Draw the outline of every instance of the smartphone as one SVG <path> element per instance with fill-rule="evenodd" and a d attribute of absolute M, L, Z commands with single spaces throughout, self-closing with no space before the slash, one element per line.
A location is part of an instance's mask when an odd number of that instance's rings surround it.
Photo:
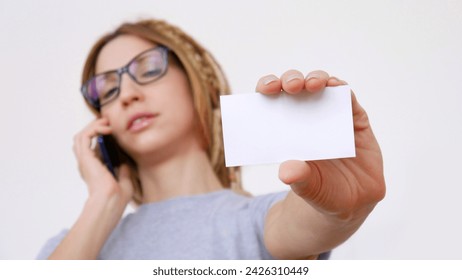
<path fill-rule="evenodd" d="M 112 174 L 117 179 L 116 173 L 116 169 L 120 166 L 120 161 L 119 150 L 117 144 L 114 139 L 111 135 L 100 135 L 96 137 L 102 157 L 104 163 L 108 169 Z"/>

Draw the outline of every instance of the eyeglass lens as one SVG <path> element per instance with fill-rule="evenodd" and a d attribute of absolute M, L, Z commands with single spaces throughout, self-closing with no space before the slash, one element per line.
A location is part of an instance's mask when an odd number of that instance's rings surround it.
<path fill-rule="evenodd" d="M 161 47 L 156 47 L 156 48 L 146 51 L 136 57 L 125 67 L 124 67 L 119 70 L 111 71 L 97 75 L 88 82 L 83 90 L 85 92 L 91 103 L 101 106 L 116 98 L 119 93 L 122 74 L 127 71 L 129 75 L 137 84 L 146 84 L 154 81 L 160 78 L 165 73 L 167 66 L 167 60 L 166 49 Z"/>

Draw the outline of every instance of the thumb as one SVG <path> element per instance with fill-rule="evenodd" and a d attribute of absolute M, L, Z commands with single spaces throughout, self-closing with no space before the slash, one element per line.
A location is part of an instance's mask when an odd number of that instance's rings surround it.
<path fill-rule="evenodd" d="M 321 192 L 321 185 L 322 181 L 320 172 L 316 165 L 312 162 L 308 162 L 296 160 L 290 160 L 284 162 L 280 165 L 279 172 L 279 179 L 284 183 L 290 186 L 293 191 L 299 196 L 305 200 L 309 202 L 313 202 L 319 200 L 319 196 Z"/>

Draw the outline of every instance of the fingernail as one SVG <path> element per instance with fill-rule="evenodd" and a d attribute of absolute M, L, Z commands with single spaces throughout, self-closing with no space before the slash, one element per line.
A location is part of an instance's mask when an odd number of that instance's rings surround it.
<path fill-rule="evenodd" d="M 262 81 L 265 86 L 270 84 L 278 80 L 278 78 L 274 76 L 266 76 L 268 77 L 264 77 Z"/>
<path fill-rule="evenodd" d="M 319 79 L 321 77 L 320 74 L 316 73 L 312 73 L 308 75 L 305 80 L 308 81 L 311 79 Z"/>
<path fill-rule="evenodd" d="M 291 74 L 286 77 L 286 83 L 288 83 L 294 80 L 301 80 L 303 77 L 304 76 L 300 77 L 300 75 L 293 73 L 295 74 Z"/>

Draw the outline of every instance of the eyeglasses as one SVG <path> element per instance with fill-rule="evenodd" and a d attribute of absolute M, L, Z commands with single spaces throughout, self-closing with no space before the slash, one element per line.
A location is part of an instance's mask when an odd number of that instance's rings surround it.
<path fill-rule="evenodd" d="M 165 74 L 168 66 L 168 49 L 163 46 L 157 46 L 141 53 L 134 58 L 125 66 L 121 68 L 96 75 L 86 82 L 81 88 L 81 92 L 86 100 L 95 108 L 98 110 L 104 105 L 116 99 L 120 93 L 121 80 L 124 73 L 128 73 L 132 80 L 138 84 L 143 85 L 150 83 L 159 79 Z"/>

